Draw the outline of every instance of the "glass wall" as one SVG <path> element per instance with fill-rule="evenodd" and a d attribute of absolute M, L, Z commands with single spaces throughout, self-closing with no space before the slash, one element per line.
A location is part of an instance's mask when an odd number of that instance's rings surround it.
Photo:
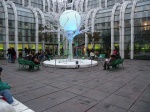
<path fill-rule="evenodd" d="M 35 18 L 33 12 L 29 9 L 25 8 L 21 8 L 17 7 L 18 21 L 18 41 L 19 47 L 18 45 L 19 54 L 20 58 L 22 56 L 24 56 L 23 51 L 25 47 L 28 48 L 33 49 L 31 50 L 35 50 L 35 45 L 32 45 L 30 44 L 33 43 L 35 44 Z"/>
<path fill-rule="evenodd" d="M 150 0 L 149 2 L 139 3 L 137 5 L 135 11 L 135 16 L 134 23 L 135 29 L 134 34 L 135 32 L 134 41 L 134 58 L 137 59 L 150 59 Z"/>
<path fill-rule="evenodd" d="M 109 55 L 110 51 L 111 41 L 111 19 L 113 6 L 117 3 L 121 3 L 121 5 L 116 8 L 114 20 L 114 46 L 118 48 L 119 50 L 119 45 L 120 37 L 124 37 L 124 44 L 125 48 L 124 50 L 125 58 L 130 58 L 131 44 L 131 13 L 133 5 L 133 3 L 129 4 L 126 8 L 124 14 L 125 12 L 124 19 L 124 34 L 125 35 L 121 36 L 119 31 L 123 28 L 122 24 L 120 24 L 122 20 L 122 18 L 120 18 L 122 3 L 129 0 L 107 0 L 107 4 L 105 0 L 88 0 L 88 11 L 91 9 L 95 9 L 101 5 L 103 9 L 99 10 L 96 15 L 94 19 L 94 32 L 92 35 L 94 39 L 94 43 L 95 43 L 94 49 L 100 53 L 105 53 Z M 18 37 L 18 45 L 19 55 L 23 57 L 22 51 L 26 47 L 35 50 L 36 44 L 38 44 L 38 49 L 40 50 L 42 49 L 43 39 L 44 37 L 45 44 L 50 47 L 53 51 L 56 55 L 56 51 L 58 51 L 58 37 L 57 33 L 52 32 L 44 35 L 39 35 L 38 39 L 39 41 L 40 42 L 36 43 L 36 26 L 35 19 L 37 19 L 34 14 L 33 11 L 26 7 L 27 6 L 29 5 L 29 0 L 15 0 L 10 0 L 14 2 L 17 10 L 17 15 Z M 148 0 L 139 0 L 141 1 L 137 3 L 134 13 L 135 18 L 134 19 L 134 58 L 137 59 L 150 59 L 150 5 L 150 1 Z M 15 45 L 15 16 L 12 6 L 7 3 L 6 1 L 8 12 L 8 30 L 9 46 L 14 47 Z M 0 20 L 0 52 L 2 52 L 3 53 L 6 49 L 5 42 L 6 44 L 6 28 L 5 24 L 6 24 L 4 13 L 4 10 L 2 5 L 0 1 L 0 15 L 1 13 Z M 46 23 L 50 29 L 57 29 L 57 24 L 58 24 L 54 19 L 51 14 L 47 13 L 44 14 Z M 31 5 L 32 7 L 36 7 L 43 11 L 43 0 L 35 0 L 31 0 Z M 52 12 L 55 4 L 53 4 L 52 0 L 49 0 L 49 4 L 48 4 L 47 0 L 44 0 L 45 2 L 45 12 L 49 11 L 48 6 L 50 6 L 50 11 Z M 42 25 L 42 20 L 41 15 L 37 10 L 38 18 L 38 20 L 39 30 Z M 88 23 L 87 27 L 92 26 L 92 19 L 93 11 L 88 19 Z M 80 35 L 75 39 L 78 40 L 81 44 L 83 40 L 84 42 L 84 35 Z M 89 37 L 88 49 L 92 48 L 90 39 Z M 85 11 L 85 1 L 87 0 L 84 0 L 83 4 L 83 8 Z M 81 0 L 79 0 L 79 9 L 81 4 Z M 25 6 L 25 7 L 20 6 L 23 2 Z M 74 8 L 75 6 L 75 2 L 77 2 L 76 0 L 73 4 Z M 83 38 L 79 41 L 80 37 Z"/>
<path fill-rule="evenodd" d="M 111 10 L 107 10 L 103 11 L 102 10 L 98 11 L 98 12 L 96 16 L 95 23 L 95 31 L 97 34 L 96 41 L 99 41 L 97 42 L 99 43 L 95 42 L 101 46 L 98 48 L 98 52 L 100 53 L 104 53 L 107 54 L 108 57 L 110 53 L 111 39 L 111 25 L 110 23 L 112 11 Z"/>

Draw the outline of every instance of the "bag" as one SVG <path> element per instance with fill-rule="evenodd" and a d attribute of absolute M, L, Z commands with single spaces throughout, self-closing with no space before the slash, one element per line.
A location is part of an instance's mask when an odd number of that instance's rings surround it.
<path fill-rule="evenodd" d="M 36 63 L 39 63 L 39 60 L 36 58 L 35 57 L 33 61 Z"/>
<path fill-rule="evenodd" d="M 14 55 L 14 59 L 16 59 L 16 55 Z"/>

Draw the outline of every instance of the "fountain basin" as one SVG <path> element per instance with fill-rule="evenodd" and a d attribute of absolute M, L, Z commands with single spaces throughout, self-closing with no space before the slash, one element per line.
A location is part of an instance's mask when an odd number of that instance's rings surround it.
<path fill-rule="evenodd" d="M 90 61 L 92 60 L 84 59 L 85 60 L 81 59 L 73 59 L 73 61 L 69 62 L 68 59 L 59 59 L 55 60 L 49 60 L 51 61 L 48 60 L 44 61 L 43 64 L 44 66 L 51 67 L 66 68 L 84 68 L 88 67 L 95 66 L 99 63 L 98 62 L 94 60 Z"/>

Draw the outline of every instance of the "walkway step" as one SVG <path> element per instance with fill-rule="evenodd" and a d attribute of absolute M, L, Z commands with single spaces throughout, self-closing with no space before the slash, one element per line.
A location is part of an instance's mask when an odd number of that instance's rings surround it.
<path fill-rule="evenodd" d="M 15 106 L 12 106 L 15 108 L 16 112 L 34 112 L 34 111 L 30 109 L 26 106 L 14 98 L 15 103 L 16 102 L 19 102 L 19 104 Z"/>

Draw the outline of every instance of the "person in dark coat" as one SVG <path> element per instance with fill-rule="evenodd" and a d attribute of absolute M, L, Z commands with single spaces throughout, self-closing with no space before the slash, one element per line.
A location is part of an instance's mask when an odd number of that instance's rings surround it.
<path fill-rule="evenodd" d="M 12 50 L 10 46 L 7 51 L 8 63 L 12 62 L 11 56 Z"/>
<path fill-rule="evenodd" d="M 16 52 L 14 48 L 12 47 L 11 57 L 12 61 L 12 63 L 15 63 L 16 56 Z"/>

